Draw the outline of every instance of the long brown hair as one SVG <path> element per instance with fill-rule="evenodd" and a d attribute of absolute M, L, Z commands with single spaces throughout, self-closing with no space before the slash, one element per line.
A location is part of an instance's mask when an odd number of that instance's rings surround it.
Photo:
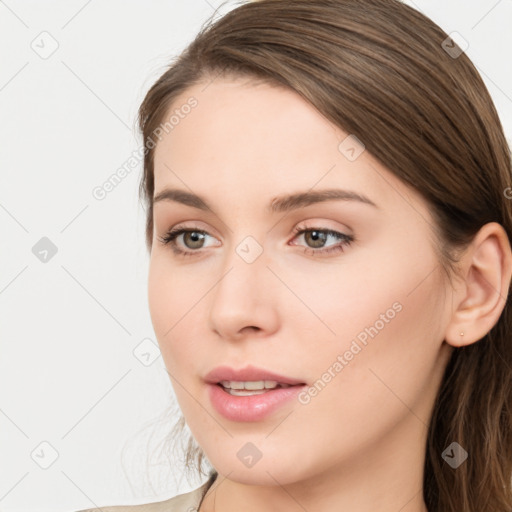
<path fill-rule="evenodd" d="M 449 277 L 456 271 L 457 251 L 466 246 L 485 223 L 499 222 L 512 240 L 512 208 L 504 193 L 511 184 L 511 153 L 492 99 L 474 65 L 440 27 L 419 12 L 397 0 L 264 0 L 242 4 L 215 21 L 204 25 L 194 40 L 150 89 L 139 109 L 139 125 L 148 149 L 140 189 L 147 211 L 146 242 L 148 250 L 152 250 L 154 177 L 153 164 L 155 133 L 176 97 L 194 84 L 225 76 L 239 76 L 285 86 L 297 92 L 328 119 L 363 142 L 366 149 L 401 180 L 418 191 L 428 203 L 435 220 L 440 264 Z M 430 512 L 510 512 L 512 508 L 512 345 L 511 340 L 512 312 L 509 300 L 494 328 L 478 342 L 454 350 L 440 386 L 429 427 L 424 472 L 424 500 Z M 469 453 L 468 459 L 455 470 L 442 460 L 442 452 L 455 440 Z M 204 455 L 191 441 L 187 461 L 194 457 L 200 472 Z"/>

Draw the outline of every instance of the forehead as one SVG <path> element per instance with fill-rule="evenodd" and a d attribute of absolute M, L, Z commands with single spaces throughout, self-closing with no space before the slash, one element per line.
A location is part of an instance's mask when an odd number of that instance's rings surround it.
<path fill-rule="evenodd" d="M 296 157 L 297 153 L 314 156 L 311 150 L 321 145 L 333 156 L 337 150 L 336 127 L 321 115 L 295 92 L 285 88 L 233 79 L 218 79 L 208 84 L 198 84 L 181 94 L 172 104 L 166 118 L 170 118 L 173 112 L 178 114 L 181 109 L 190 111 L 179 119 L 175 117 L 173 126 L 157 145 L 154 160 L 170 157 L 176 161 L 186 154 L 187 163 L 191 164 L 196 160 L 208 159 L 213 156 L 224 161 L 245 159 L 260 160 L 267 158 L 270 164 Z M 191 98 L 195 98 L 196 106 L 191 109 L 184 107 Z M 331 136 L 327 140 L 326 133 Z"/>
<path fill-rule="evenodd" d="M 314 188 L 339 187 L 360 191 L 371 197 L 379 197 L 379 202 L 394 201 L 405 194 L 414 202 L 414 192 L 385 168 L 347 133 L 324 117 L 310 104 L 292 90 L 262 83 L 252 84 L 246 80 L 218 79 L 210 83 L 197 84 L 184 92 L 173 103 L 165 119 L 175 116 L 173 125 L 156 144 L 154 164 L 156 192 L 168 186 L 187 188 L 203 196 L 217 193 L 227 195 L 229 190 L 237 190 L 238 195 L 250 198 L 258 194 L 266 204 L 269 197 L 298 190 L 306 190 Z M 346 148 L 351 145 L 363 153 L 355 159 L 347 159 Z M 183 108 L 189 104 L 195 104 L 194 108 Z"/>

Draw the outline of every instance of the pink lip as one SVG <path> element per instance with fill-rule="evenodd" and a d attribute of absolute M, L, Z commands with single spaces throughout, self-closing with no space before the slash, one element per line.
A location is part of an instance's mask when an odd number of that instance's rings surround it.
<path fill-rule="evenodd" d="M 224 366 L 216 368 L 207 374 L 205 380 L 208 385 L 208 394 L 213 406 L 217 412 L 229 420 L 240 422 L 248 422 L 261 420 L 298 395 L 306 386 L 305 382 L 251 366 L 238 370 Z M 277 388 L 263 393 L 250 396 L 235 396 L 230 394 L 218 383 L 223 380 L 245 381 L 271 380 L 291 385 L 287 388 Z"/>
<path fill-rule="evenodd" d="M 304 381 L 288 377 L 263 369 L 248 365 L 250 366 L 238 370 L 225 366 L 220 366 L 215 368 L 206 375 L 204 379 L 209 383 L 216 384 L 223 380 L 238 381 L 250 381 L 271 380 L 291 385 L 304 384 Z"/>
<path fill-rule="evenodd" d="M 261 420 L 286 403 L 298 395 L 307 385 L 295 385 L 288 388 L 277 388 L 263 393 L 250 396 L 237 396 L 231 395 L 219 384 L 214 384 L 208 383 L 208 389 L 209 397 L 215 410 L 230 421 L 245 422 L 256 421 Z"/>

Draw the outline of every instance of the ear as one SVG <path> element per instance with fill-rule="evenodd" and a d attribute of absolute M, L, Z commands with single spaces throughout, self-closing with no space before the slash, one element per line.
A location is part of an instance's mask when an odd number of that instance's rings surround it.
<path fill-rule="evenodd" d="M 498 223 L 492 222 L 483 226 L 475 236 L 459 263 L 461 271 L 462 280 L 453 292 L 453 303 L 452 316 L 445 332 L 445 341 L 450 345 L 457 347 L 468 345 L 480 340 L 492 329 L 497 322 L 504 308 L 508 295 L 512 271 L 512 256 L 510 244 L 505 229 Z"/>

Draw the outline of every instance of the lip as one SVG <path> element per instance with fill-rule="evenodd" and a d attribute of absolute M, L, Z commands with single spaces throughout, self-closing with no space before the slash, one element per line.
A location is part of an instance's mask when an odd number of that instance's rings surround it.
<path fill-rule="evenodd" d="M 231 395 L 219 384 L 207 383 L 209 398 L 215 410 L 220 414 L 230 421 L 241 422 L 252 422 L 262 420 L 269 415 L 295 398 L 302 391 L 306 388 L 306 385 L 296 385 L 286 388 L 277 388 L 263 393 L 250 396 L 239 396 Z"/>
<path fill-rule="evenodd" d="M 209 398 L 215 410 L 230 421 L 242 422 L 260 421 L 295 398 L 307 385 L 302 381 L 263 369 L 251 366 L 238 370 L 226 366 L 222 366 L 214 369 L 206 375 L 205 380 L 207 382 Z M 236 396 L 230 394 L 218 383 L 223 380 L 238 381 L 249 381 L 272 380 L 289 385 L 291 387 L 273 389 L 260 394 L 249 396 Z"/>
<path fill-rule="evenodd" d="M 220 366 L 215 368 L 206 375 L 204 379 L 208 384 L 216 384 L 222 381 L 252 381 L 271 380 L 291 385 L 305 384 L 303 381 L 275 373 L 268 370 L 249 365 L 242 369 L 236 369 L 226 366 Z"/>

